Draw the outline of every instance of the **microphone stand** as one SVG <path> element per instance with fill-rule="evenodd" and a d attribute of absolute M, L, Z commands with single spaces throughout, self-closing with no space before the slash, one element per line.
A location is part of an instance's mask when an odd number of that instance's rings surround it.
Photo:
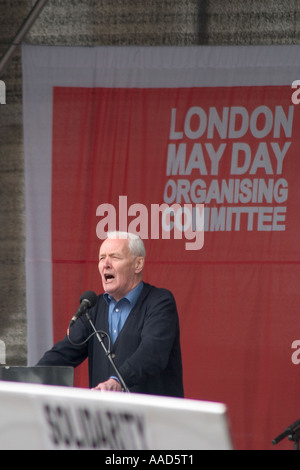
<path fill-rule="evenodd" d="M 129 390 L 124 381 L 120 373 L 111 356 L 111 352 L 107 350 L 107 349 L 103 342 L 101 337 L 95 327 L 91 319 L 89 312 L 87 310 L 86 315 L 86 316 L 98 340 L 104 350 L 107 357 L 113 367 L 120 382 L 122 386 L 123 391 L 128 392 L 129 392 Z"/>
<path fill-rule="evenodd" d="M 276 444 L 286 437 L 287 436 L 290 441 L 294 441 L 294 450 L 299 450 L 300 430 L 300 419 L 299 419 L 288 427 L 286 430 L 274 439 L 272 440 L 272 444 Z"/>

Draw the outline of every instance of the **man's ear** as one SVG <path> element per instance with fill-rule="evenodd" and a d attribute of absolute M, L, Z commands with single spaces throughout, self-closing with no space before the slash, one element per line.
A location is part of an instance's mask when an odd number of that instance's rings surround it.
<path fill-rule="evenodd" d="M 144 267 L 145 259 L 141 256 L 140 256 L 136 258 L 135 263 L 135 273 L 137 274 L 141 273 Z"/>

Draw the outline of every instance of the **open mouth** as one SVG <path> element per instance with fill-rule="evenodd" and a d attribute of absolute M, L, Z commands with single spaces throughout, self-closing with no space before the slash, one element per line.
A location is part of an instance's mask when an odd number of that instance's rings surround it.
<path fill-rule="evenodd" d="M 110 274 L 104 274 L 105 280 L 108 281 L 114 279 L 114 275 Z"/>

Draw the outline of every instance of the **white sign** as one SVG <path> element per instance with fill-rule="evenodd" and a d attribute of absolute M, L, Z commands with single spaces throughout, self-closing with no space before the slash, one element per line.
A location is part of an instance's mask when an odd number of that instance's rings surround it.
<path fill-rule="evenodd" d="M 233 449 L 229 431 L 226 408 L 223 404 L 184 399 L 150 396 L 130 393 L 100 392 L 83 389 L 19 383 L 0 382 L 0 450 L 21 449 L 37 450 L 41 449 L 74 450 L 96 449 L 103 450 L 154 450 Z"/>

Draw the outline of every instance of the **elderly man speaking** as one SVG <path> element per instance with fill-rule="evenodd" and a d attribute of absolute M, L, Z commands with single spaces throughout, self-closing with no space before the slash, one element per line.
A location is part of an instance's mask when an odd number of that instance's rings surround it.
<path fill-rule="evenodd" d="M 137 235 L 123 232 L 109 232 L 99 250 L 99 268 L 104 294 L 97 296 L 96 304 L 88 312 L 97 331 L 107 332 L 103 340 L 108 348 L 122 378 L 130 392 L 168 396 L 183 397 L 182 361 L 180 343 L 179 322 L 176 304 L 172 293 L 166 289 L 154 287 L 143 281 L 143 269 L 145 261 L 145 250 L 143 242 Z M 89 376 L 90 388 L 96 390 L 121 391 L 122 387 L 113 367 L 96 337 L 86 316 L 82 315 L 71 328 L 72 342 L 66 337 L 45 354 L 37 364 L 47 366 L 55 365 L 76 367 L 87 358 L 89 362 Z"/>

